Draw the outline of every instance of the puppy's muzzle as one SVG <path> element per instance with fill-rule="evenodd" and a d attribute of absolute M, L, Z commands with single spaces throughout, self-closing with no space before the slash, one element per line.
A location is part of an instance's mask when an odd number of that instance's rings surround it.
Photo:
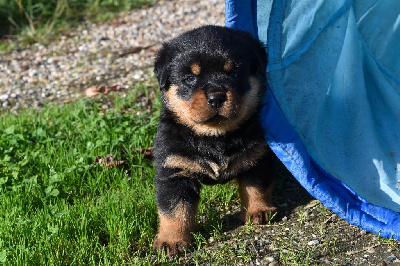
<path fill-rule="evenodd" d="M 206 96 L 209 107 L 213 109 L 217 109 L 223 106 L 223 105 L 227 99 L 226 92 L 220 89 L 216 89 L 214 90 L 208 91 Z"/>

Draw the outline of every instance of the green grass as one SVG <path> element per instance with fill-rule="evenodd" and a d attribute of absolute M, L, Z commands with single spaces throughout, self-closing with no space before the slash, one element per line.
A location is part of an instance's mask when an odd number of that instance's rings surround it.
<path fill-rule="evenodd" d="M 90 20 L 96 22 L 101 22 L 115 17 L 116 12 L 125 11 L 149 6 L 154 2 L 151 0 L 49 0 L 0 0 L 0 37 L 3 35 L 12 35 L 17 34 L 21 36 L 19 45 L 24 45 L 35 42 L 39 42 L 47 44 L 57 36 L 59 32 L 70 29 L 72 25 L 74 25 L 84 20 Z M 0 45 L 0 50 L 10 50 L 15 43 L 2 42 Z"/>
<path fill-rule="evenodd" d="M 58 265 L 75 264 L 79 265 L 118 264 L 125 263 L 144 264 L 162 263 L 170 261 L 164 257 L 157 257 L 151 246 L 157 230 L 157 214 L 153 183 L 154 169 L 152 164 L 134 149 L 151 147 L 155 135 L 160 104 L 157 100 L 151 110 L 142 110 L 138 98 L 142 93 L 135 91 L 127 98 L 115 98 L 115 108 L 104 113 L 95 101 L 83 101 L 67 105 L 63 107 L 49 106 L 40 111 L 26 110 L 17 115 L 5 113 L 0 115 L 0 261 L 6 265 Z M 207 251 L 201 249 L 211 235 L 217 240 L 221 237 L 223 226 L 221 220 L 227 208 L 238 201 L 236 186 L 233 182 L 229 185 L 208 187 L 204 189 L 198 215 L 202 220 L 198 222 L 194 253 L 188 261 L 211 261 L 225 262 L 227 258 L 235 260 L 237 251 L 226 248 L 227 252 Z M 96 156 L 110 154 L 126 161 L 125 166 L 108 169 L 94 162 Z M 146 90 L 146 87 L 140 86 L 135 90 Z"/>

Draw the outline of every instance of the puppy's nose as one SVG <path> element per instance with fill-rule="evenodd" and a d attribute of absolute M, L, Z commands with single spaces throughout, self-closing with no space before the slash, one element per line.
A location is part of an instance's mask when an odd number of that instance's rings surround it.
<path fill-rule="evenodd" d="M 226 100 L 226 94 L 223 92 L 210 92 L 212 93 L 208 93 L 207 96 L 208 103 L 211 108 L 215 108 L 216 109 L 222 106 Z"/>

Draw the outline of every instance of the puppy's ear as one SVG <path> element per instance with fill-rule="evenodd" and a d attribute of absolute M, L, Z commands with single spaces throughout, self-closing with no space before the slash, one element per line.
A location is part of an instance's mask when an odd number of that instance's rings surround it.
<path fill-rule="evenodd" d="M 267 64 L 268 63 L 267 58 L 268 60 L 267 56 L 266 47 L 260 42 L 258 42 L 254 48 L 253 67 L 254 71 L 259 72 L 260 72 L 264 75 L 265 75 Z"/>
<path fill-rule="evenodd" d="M 170 64 L 172 57 L 170 49 L 164 44 L 156 56 L 155 64 L 154 68 L 154 72 L 158 80 L 160 87 L 161 90 L 168 88 L 170 85 Z"/>

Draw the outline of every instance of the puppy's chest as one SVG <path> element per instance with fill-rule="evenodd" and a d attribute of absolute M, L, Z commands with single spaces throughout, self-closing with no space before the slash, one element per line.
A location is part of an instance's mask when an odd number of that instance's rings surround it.
<path fill-rule="evenodd" d="M 244 171 L 248 170 L 256 165 L 261 157 L 267 152 L 267 148 L 265 142 L 252 142 L 245 146 L 235 147 L 224 150 L 212 149 L 211 147 L 208 151 L 209 154 L 199 159 L 199 161 L 204 168 L 205 171 L 210 178 L 217 181 L 222 181 L 231 179 L 237 177 L 237 175 Z"/>
<path fill-rule="evenodd" d="M 165 162 L 165 166 L 172 168 L 178 168 L 182 170 L 178 174 L 191 178 L 198 178 L 205 182 L 225 182 L 237 177 L 237 175 L 244 171 L 248 170 L 255 166 L 268 150 L 265 141 L 253 141 L 255 142 L 250 142 L 245 145 L 229 145 L 224 147 L 209 145 L 204 145 L 192 146 L 190 154 L 185 156 L 177 155 L 173 155 L 168 157 Z"/>
<path fill-rule="evenodd" d="M 228 180 L 232 178 L 239 173 L 247 168 L 246 166 L 250 165 L 255 163 L 255 161 L 248 158 L 249 151 L 243 151 L 235 154 L 229 155 L 222 153 L 218 154 L 218 156 L 211 156 L 201 157 L 197 160 L 201 165 L 203 169 L 203 173 L 213 180 L 220 181 Z"/>

